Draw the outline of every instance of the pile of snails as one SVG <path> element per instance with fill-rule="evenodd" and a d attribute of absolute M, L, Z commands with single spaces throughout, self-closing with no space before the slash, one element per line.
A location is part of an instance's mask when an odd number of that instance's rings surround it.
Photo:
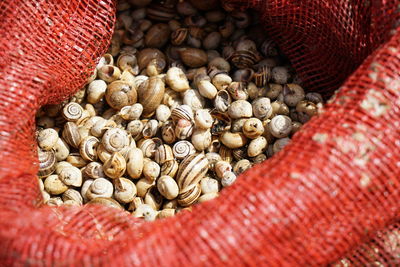
<path fill-rule="evenodd" d="M 116 28 L 108 53 L 102 57 L 86 86 L 61 104 L 43 106 L 36 116 L 39 169 L 38 176 L 44 202 L 49 205 L 82 205 L 86 203 L 96 203 L 130 211 L 135 216 L 150 220 L 168 217 L 195 204 L 216 198 L 222 188 L 232 185 L 241 173 L 272 156 L 290 142 L 290 137 L 321 109 L 323 102 L 321 95 L 313 92 L 305 93 L 298 78 L 273 41 L 267 38 L 254 13 L 232 10 L 229 6 L 215 7 L 216 1 L 167 1 L 132 0 L 118 2 Z"/>

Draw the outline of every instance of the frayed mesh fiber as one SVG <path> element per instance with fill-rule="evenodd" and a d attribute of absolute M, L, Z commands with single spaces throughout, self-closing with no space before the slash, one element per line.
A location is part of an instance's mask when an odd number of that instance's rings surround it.
<path fill-rule="evenodd" d="M 37 166 L 34 135 L 35 112 L 41 105 L 61 101 L 83 86 L 100 56 L 108 49 L 115 17 L 115 2 L 108 0 L 32 1 L 6 0 L 0 3 L 0 204 L 0 265 L 5 266 L 110 266 L 156 266 L 239 266 L 246 265 L 277 266 L 365 266 L 380 263 L 384 266 L 398 266 L 399 225 L 400 175 L 400 38 L 398 2 L 393 0 L 369 1 L 332 0 L 318 1 L 294 0 L 248 1 L 225 1 L 235 8 L 255 8 L 260 11 L 268 35 L 277 41 L 280 47 L 292 62 L 307 88 L 329 96 L 340 86 L 340 90 L 332 96 L 322 114 L 312 119 L 294 138 L 291 144 L 271 159 L 241 175 L 236 184 L 222 191 L 220 198 L 194 207 L 192 212 L 184 212 L 173 218 L 147 223 L 134 219 L 129 213 L 105 207 L 92 206 L 51 208 L 43 205 L 36 179 Z"/>

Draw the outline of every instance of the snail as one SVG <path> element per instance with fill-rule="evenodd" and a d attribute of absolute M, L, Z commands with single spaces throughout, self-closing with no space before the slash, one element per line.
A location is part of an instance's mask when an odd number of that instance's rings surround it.
<path fill-rule="evenodd" d="M 131 148 L 128 154 L 126 166 L 127 172 L 131 178 L 136 179 L 140 177 L 142 173 L 143 169 L 144 162 L 143 161 L 143 153 L 141 149 L 137 148 Z"/>
<path fill-rule="evenodd" d="M 185 74 L 181 68 L 176 67 L 173 67 L 169 68 L 166 74 L 166 82 L 172 90 L 176 91 L 177 92 L 183 92 L 189 89 L 190 89 L 189 83 Z"/>
<path fill-rule="evenodd" d="M 172 149 L 174 157 L 179 160 L 181 160 L 195 153 L 196 151 L 195 146 L 194 148 L 193 144 L 188 141 L 184 140 L 183 140 L 175 143 Z"/>
<path fill-rule="evenodd" d="M 163 176 L 161 176 L 157 181 L 157 188 L 161 195 L 165 197 L 165 198 L 169 200 L 173 199 L 177 197 L 179 193 L 179 188 L 177 184 L 173 178 L 169 176 L 165 175 Z"/>
<path fill-rule="evenodd" d="M 69 186 L 80 187 L 82 184 L 82 174 L 79 168 L 72 166 L 70 167 L 66 167 L 61 169 L 59 173 L 59 178 L 65 185 Z"/>
<path fill-rule="evenodd" d="M 286 137 L 291 133 L 292 127 L 292 120 L 287 116 L 282 115 L 278 115 L 274 117 L 273 117 L 270 122 L 268 126 L 270 132 L 274 137 L 281 138 Z"/>
<path fill-rule="evenodd" d="M 192 185 L 183 192 L 179 194 L 177 200 L 179 205 L 186 207 L 191 205 L 200 197 L 201 193 L 200 185 L 198 183 Z"/>
<path fill-rule="evenodd" d="M 89 200 L 100 197 L 107 198 L 111 198 L 113 194 L 114 190 L 113 184 L 108 180 L 104 178 L 98 178 L 91 183 L 85 195 Z"/>
<path fill-rule="evenodd" d="M 151 160 L 148 160 L 144 162 L 143 171 L 142 173 L 144 177 L 150 181 L 155 181 L 159 175 L 160 173 L 160 166 L 156 162 Z"/>
<path fill-rule="evenodd" d="M 83 199 L 79 191 L 78 191 L 74 189 L 67 189 L 62 195 L 62 199 L 64 202 L 64 203 L 69 200 L 74 202 L 78 205 L 82 205 L 83 201 Z"/>
<path fill-rule="evenodd" d="M 78 127 L 74 122 L 67 122 L 64 126 L 62 134 L 63 140 L 67 143 L 73 147 L 78 148 L 81 140 L 81 137 L 79 132 Z"/>
<path fill-rule="evenodd" d="M 233 102 L 232 102 L 230 106 L 228 107 L 228 111 L 227 111 L 229 115 L 232 119 L 244 118 L 248 118 L 252 116 L 253 112 L 253 110 L 252 106 L 248 101 L 244 100 L 237 100 Z"/>
<path fill-rule="evenodd" d="M 191 142 L 196 149 L 198 151 L 202 151 L 209 147 L 209 146 L 211 143 L 212 139 L 211 134 L 211 132 L 208 128 L 207 130 L 201 129 L 195 129 L 192 134 L 191 137 Z"/>
<path fill-rule="evenodd" d="M 79 147 L 80 154 L 82 157 L 84 159 L 88 161 L 96 161 L 98 157 L 97 156 L 97 152 L 96 150 L 99 143 L 99 141 L 96 137 L 92 136 L 87 136 L 81 140 Z"/>
<path fill-rule="evenodd" d="M 266 138 L 262 136 L 260 136 L 252 140 L 251 141 L 248 146 L 247 153 L 249 157 L 255 157 L 262 153 L 266 148 L 268 144 Z"/>
<path fill-rule="evenodd" d="M 37 142 L 40 148 L 47 151 L 53 149 L 55 145 L 56 145 L 59 138 L 58 135 L 57 131 L 51 128 L 46 129 L 40 130 L 37 136 Z"/>
<path fill-rule="evenodd" d="M 256 118 L 249 118 L 251 119 L 247 119 L 243 125 L 242 132 L 243 130 L 243 133 L 247 138 L 254 139 L 262 135 L 264 131 L 264 127 L 261 120 L 260 120 Z"/>
<path fill-rule="evenodd" d="M 165 163 L 167 161 L 173 160 L 174 159 L 174 155 L 172 149 L 169 145 L 165 144 L 158 146 L 155 152 L 155 157 L 154 157 L 156 162 L 161 165 Z"/>
<path fill-rule="evenodd" d="M 226 131 L 222 133 L 220 137 L 220 141 L 226 146 L 229 148 L 234 149 L 239 148 L 243 146 L 247 143 L 247 139 L 243 133 L 239 132 L 234 133 Z"/>
<path fill-rule="evenodd" d="M 152 76 L 147 80 L 145 81 L 139 86 L 138 91 L 139 101 L 143 106 L 143 111 L 142 115 L 145 117 L 151 117 L 154 113 L 156 109 L 161 103 L 164 97 L 165 85 L 162 79 L 157 76 Z"/>
<path fill-rule="evenodd" d="M 84 172 L 84 174 L 89 177 L 95 179 L 103 177 L 105 177 L 105 175 L 103 171 L 103 166 L 101 163 L 97 162 L 91 162 L 85 167 Z"/>
<path fill-rule="evenodd" d="M 64 193 L 68 188 L 68 186 L 64 184 L 58 175 L 54 175 L 54 174 L 49 176 L 45 179 L 44 184 L 45 191 L 52 195 L 58 195 Z"/>
<path fill-rule="evenodd" d="M 39 178 L 43 178 L 47 177 L 52 174 L 55 170 L 56 158 L 54 151 L 50 150 L 51 151 L 43 151 L 45 150 L 38 149 L 38 157 L 39 165 L 38 176 Z"/>
<path fill-rule="evenodd" d="M 135 184 L 130 180 L 125 178 L 119 178 L 118 181 L 115 186 L 114 194 L 114 198 L 119 202 L 123 204 L 129 203 L 132 202 L 136 195 L 137 191 Z"/>
<path fill-rule="evenodd" d="M 201 179 L 200 184 L 201 192 L 202 194 L 213 193 L 219 192 L 220 189 L 219 186 L 218 180 L 208 177 L 203 177 L 205 178 Z"/>
<path fill-rule="evenodd" d="M 105 93 L 105 98 L 108 104 L 113 108 L 119 110 L 125 106 L 131 105 L 137 102 L 137 94 L 136 89 L 126 82 L 122 81 L 114 81 L 108 85 L 107 89 Z"/>
<path fill-rule="evenodd" d="M 105 149 L 110 152 L 116 152 L 120 151 L 129 144 L 129 139 L 126 131 L 118 128 L 112 128 L 107 130 L 104 134 L 102 138 L 102 143 Z"/>
<path fill-rule="evenodd" d="M 167 161 L 163 164 L 162 164 L 160 172 L 160 175 L 164 176 L 165 175 L 169 176 L 173 178 L 174 178 L 178 170 L 179 164 L 175 159 Z"/>
<path fill-rule="evenodd" d="M 121 177 L 124 173 L 126 169 L 126 162 L 124 157 L 118 152 L 114 152 L 111 156 L 111 157 L 107 159 L 104 163 L 103 168 L 104 173 L 109 177 L 113 179 L 115 179 Z"/>
<path fill-rule="evenodd" d="M 208 170 L 208 161 L 204 154 L 200 153 L 195 153 L 185 158 L 180 164 L 176 179 L 181 193 L 185 192 L 191 185 L 198 184 L 199 182 L 205 175 Z"/>
<path fill-rule="evenodd" d="M 80 104 L 73 102 L 69 102 L 71 103 L 66 104 L 62 110 L 62 115 L 65 119 L 66 120 L 72 122 L 76 122 L 82 117 L 84 110 Z"/>

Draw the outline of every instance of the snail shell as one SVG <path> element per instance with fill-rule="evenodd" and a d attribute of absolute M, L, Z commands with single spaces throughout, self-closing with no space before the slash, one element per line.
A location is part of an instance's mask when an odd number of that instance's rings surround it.
<path fill-rule="evenodd" d="M 208 128 L 207 130 L 201 129 L 195 129 L 191 137 L 191 141 L 193 145 L 198 151 L 202 151 L 209 147 L 209 144 L 210 146 L 212 139 L 211 132 Z"/>
<path fill-rule="evenodd" d="M 123 119 L 126 120 L 138 120 L 140 117 L 143 111 L 143 107 L 140 103 L 136 103 L 131 106 L 125 106 L 120 110 L 120 114 Z"/>
<path fill-rule="evenodd" d="M 171 44 L 178 46 L 182 44 L 187 40 L 188 34 L 188 29 L 186 28 L 179 28 L 172 32 L 171 37 Z"/>
<path fill-rule="evenodd" d="M 98 204 L 103 205 L 109 207 L 120 209 L 122 210 L 123 208 L 117 201 L 111 198 L 99 197 L 97 197 L 88 202 L 88 204 Z"/>
<path fill-rule="evenodd" d="M 104 96 L 107 88 L 107 85 L 105 81 L 101 80 L 95 80 L 91 82 L 90 82 L 88 86 L 87 87 L 87 101 L 92 104 L 98 103 Z"/>
<path fill-rule="evenodd" d="M 264 127 L 262 121 L 256 118 L 251 118 L 247 120 L 246 120 L 244 124 L 242 129 L 245 136 L 249 138 L 254 139 L 262 135 L 264 131 Z"/>
<path fill-rule="evenodd" d="M 172 110 L 171 112 L 171 116 L 172 120 L 176 123 L 178 120 L 183 119 L 189 121 L 193 121 L 193 117 L 194 117 L 192 108 L 190 106 L 186 105 L 180 105 Z"/>
<path fill-rule="evenodd" d="M 157 212 L 149 205 L 145 204 L 140 204 L 136 209 L 133 214 L 135 218 L 144 218 L 145 221 L 153 221 L 155 220 L 157 216 Z"/>
<path fill-rule="evenodd" d="M 156 188 L 157 187 L 152 187 L 146 194 L 144 198 L 144 203 L 148 205 L 154 209 L 155 210 L 159 210 L 161 206 L 164 199 L 161 194 L 160 194 Z"/>
<path fill-rule="evenodd" d="M 129 83 L 122 81 L 115 81 L 108 85 L 105 95 L 106 100 L 109 105 L 113 108 L 119 110 L 125 106 L 131 105 L 137 102 L 137 94 L 136 89 L 132 87 Z"/>
<path fill-rule="evenodd" d="M 197 68 L 203 66 L 207 64 L 208 58 L 207 53 L 203 50 L 197 48 L 193 48 L 187 47 L 189 48 L 184 48 L 178 51 L 181 59 L 184 64 L 189 67 L 193 68 Z"/>
<path fill-rule="evenodd" d="M 198 128 L 203 129 L 210 129 L 212 126 L 214 120 L 213 119 L 210 113 L 207 109 L 200 109 L 196 111 L 194 117 L 195 126 Z"/>
<path fill-rule="evenodd" d="M 83 159 L 79 153 L 70 153 L 66 160 L 68 162 L 73 166 L 78 167 L 76 168 L 81 168 L 87 165 L 87 162 Z"/>
<path fill-rule="evenodd" d="M 162 127 L 161 132 L 161 134 L 162 138 L 165 143 L 169 144 L 173 143 L 176 139 L 174 126 L 173 126 L 172 122 L 168 122 Z"/>
<path fill-rule="evenodd" d="M 158 147 L 155 152 L 155 160 L 158 164 L 162 165 L 163 164 L 167 161 L 172 160 L 174 159 L 174 155 L 172 150 L 170 146 L 166 144 L 165 144 L 158 146 Z"/>
<path fill-rule="evenodd" d="M 40 148 L 44 150 L 49 150 L 53 149 L 59 139 L 57 131 L 51 128 L 47 128 L 49 129 L 44 129 L 38 132 L 37 141 Z"/>
<path fill-rule="evenodd" d="M 217 89 L 210 81 L 206 80 L 202 80 L 198 82 L 197 86 L 200 94 L 204 97 L 210 99 L 214 99 L 217 94 Z"/>
<path fill-rule="evenodd" d="M 188 188 L 183 193 L 179 194 L 177 200 L 179 205 L 186 207 L 191 205 L 200 197 L 201 193 L 201 189 L 199 184 L 197 183 L 198 184 L 194 184 Z"/>
<path fill-rule="evenodd" d="M 246 158 L 247 156 L 247 147 L 242 147 L 240 148 L 234 149 L 232 150 L 232 154 L 236 161 L 237 159 L 238 161 Z"/>
<path fill-rule="evenodd" d="M 142 151 L 145 158 L 153 158 L 157 147 L 159 144 L 156 143 L 154 139 L 141 139 L 138 143 L 138 149 L 139 147 Z"/>
<path fill-rule="evenodd" d="M 140 177 L 142 173 L 144 164 L 143 161 L 143 153 L 141 149 L 137 148 L 131 148 L 128 154 L 127 164 L 127 171 L 129 175 L 131 178 L 136 179 Z"/>
<path fill-rule="evenodd" d="M 140 137 L 141 139 L 141 134 L 144 126 L 143 122 L 139 120 L 134 120 L 130 122 L 129 122 L 126 128 L 126 131 L 136 140 L 138 140 Z"/>
<path fill-rule="evenodd" d="M 160 211 L 159 212 L 157 215 L 157 219 L 161 219 L 171 217 L 175 215 L 175 209 L 164 209 Z"/>
<path fill-rule="evenodd" d="M 105 149 L 104 145 L 100 143 L 97 147 L 97 154 L 99 159 L 103 162 L 107 161 L 111 156 L 111 153 Z"/>
<path fill-rule="evenodd" d="M 163 209 L 176 209 L 178 208 L 178 204 L 176 199 L 171 200 L 167 201 L 163 204 Z"/>
<path fill-rule="evenodd" d="M 70 186 L 78 187 L 82 185 L 82 174 L 79 168 L 71 166 L 71 167 L 62 168 L 59 174 L 59 178 L 65 185 Z"/>
<path fill-rule="evenodd" d="M 181 160 L 197 152 L 196 151 L 196 150 L 192 143 L 188 142 L 190 141 L 183 140 L 176 143 L 175 143 L 172 149 L 173 154 L 176 159 Z"/>
<path fill-rule="evenodd" d="M 181 193 L 186 192 L 191 185 L 198 184 L 200 180 L 204 177 L 208 170 L 208 161 L 204 154 L 195 153 L 187 157 L 181 162 L 176 179 Z"/>
<path fill-rule="evenodd" d="M 39 178 L 43 178 L 47 177 L 53 173 L 55 171 L 56 159 L 54 151 L 50 150 L 51 151 L 45 151 L 38 149 L 38 157 L 39 165 L 38 176 Z"/>
<path fill-rule="evenodd" d="M 190 89 L 183 93 L 183 104 L 190 106 L 192 109 L 193 110 L 202 109 L 205 105 L 205 98 L 202 96 L 200 94 L 198 90 L 197 90 Z"/>
<path fill-rule="evenodd" d="M 115 179 L 121 177 L 124 173 L 126 169 L 126 162 L 124 157 L 118 152 L 114 152 L 109 159 L 108 159 L 104 162 L 103 169 L 104 173 L 109 177 Z"/>
<path fill-rule="evenodd" d="M 193 125 L 190 121 L 183 119 L 179 119 L 176 124 L 175 131 L 175 136 L 179 139 L 185 139 L 189 138 L 192 134 L 193 130 Z"/>
<path fill-rule="evenodd" d="M 197 203 L 202 203 L 213 199 L 218 197 L 219 195 L 219 193 L 217 192 L 212 192 L 210 193 L 204 194 L 200 196 L 197 200 Z"/>
<path fill-rule="evenodd" d="M 290 107 L 295 107 L 298 103 L 299 102 L 305 98 L 305 94 L 303 88 L 300 86 L 296 84 L 286 84 L 285 86 L 284 84 L 283 90 L 284 102 Z"/>
<path fill-rule="evenodd" d="M 248 101 L 244 100 L 237 100 L 231 103 L 231 104 L 228 108 L 228 112 L 229 116 L 233 119 L 243 118 L 247 118 L 251 117 L 253 113 L 253 109 L 251 104 Z M 272 113 L 272 109 L 271 107 L 271 111 Z"/>
<path fill-rule="evenodd" d="M 156 110 L 156 116 L 157 120 L 161 122 L 165 122 L 169 119 L 171 115 L 171 111 L 168 106 L 162 104 L 158 106 Z"/>
<path fill-rule="evenodd" d="M 243 82 L 232 82 L 227 88 L 226 90 L 230 93 L 231 97 L 235 100 L 245 100 L 248 98 L 248 94 L 247 91 Z"/>
<path fill-rule="evenodd" d="M 160 173 L 162 176 L 166 175 L 174 178 L 178 170 L 179 164 L 175 159 L 167 161 L 162 165 L 160 172 Z"/>
<path fill-rule="evenodd" d="M 215 164 L 214 170 L 218 178 L 222 178 L 224 174 L 224 173 L 232 171 L 232 167 L 230 163 L 225 161 L 220 161 L 216 163 Z"/>
<path fill-rule="evenodd" d="M 65 191 L 62 196 L 62 200 L 65 202 L 66 201 L 71 200 L 78 204 L 78 205 L 82 205 L 83 201 L 83 199 L 79 191 L 78 191 L 74 189 L 69 189 Z"/>
<path fill-rule="evenodd" d="M 277 140 L 276 140 L 274 144 L 273 145 L 273 153 L 276 153 L 282 150 L 286 145 L 290 143 L 291 140 L 288 138 L 282 138 Z"/>
<path fill-rule="evenodd" d="M 172 67 L 167 71 L 166 76 L 166 82 L 169 86 L 172 89 L 177 92 L 183 92 L 189 89 L 190 89 L 189 83 L 187 78 L 185 74 L 181 68 L 176 67 Z"/>
<path fill-rule="evenodd" d="M 81 141 L 79 146 L 81 157 L 88 161 L 96 161 L 98 157 L 97 156 L 97 152 L 96 150 L 99 143 L 99 141 L 96 137 L 92 136 L 87 136 Z"/>
<path fill-rule="evenodd" d="M 220 141 L 226 146 L 229 148 L 234 149 L 239 148 L 243 146 L 247 143 L 247 139 L 243 133 L 239 132 L 234 133 L 225 131 L 227 132 L 223 132 L 220 137 Z"/>
<path fill-rule="evenodd" d="M 200 182 L 201 192 L 202 194 L 213 193 L 219 192 L 219 185 L 218 180 L 208 177 L 204 177 Z"/>
<path fill-rule="evenodd" d="M 103 166 L 101 163 L 97 162 L 91 162 L 85 167 L 84 172 L 84 174 L 91 178 L 95 179 L 105 177 L 105 175 L 103 171 Z"/>
<path fill-rule="evenodd" d="M 161 176 L 157 181 L 157 188 L 161 195 L 166 198 L 166 199 L 171 200 L 177 197 L 179 193 L 179 188 L 177 184 L 173 178 L 169 176 L 163 175 L 165 176 Z"/>
<path fill-rule="evenodd" d="M 157 108 L 161 103 L 164 97 L 165 85 L 163 81 L 160 77 L 156 76 L 151 76 L 148 80 L 144 81 L 138 88 L 139 101 L 143 106 L 143 111 L 142 115 L 145 117 L 151 117 L 154 113 Z"/>
<path fill-rule="evenodd" d="M 98 178 L 91 183 L 86 193 L 86 197 L 90 200 L 100 197 L 110 198 L 113 194 L 114 188 L 113 189 L 113 184 L 108 180 L 104 178 Z"/>
<path fill-rule="evenodd" d="M 221 185 L 224 187 L 230 186 L 236 181 L 237 177 L 235 174 L 236 173 L 230 172 L 225 172 L 222 178 L 221 179 Z"/>
<path fill-rule="evenodd" d="M 149 120 L 144 126 L 142 133 L 143 137 L 146 139 L 150 138 L 155 136 L 158 130 L 158 121 L 156 120 Z"/>
<path fill-rule="evenodd" d="M 46 203 L 46 205 L 51 206 L 60 206 L 64 204 L 61 198 L 59 197 L 52 197 L 48 199 Z"/>
<path fill-rule="evenodd" d="M 268 125 L 269 130 L 271 134 L 275 137 L 280 138 L 287 137 L 290 133 L 292 129 L 292 120 L 287 116 L 282 115 L 278 115 L 274 117 L 273 117 Z"/>
<path fill-rule="evenodd" d="M 160 174 L 160 166 L 155 162 L 151 160 L 148 160 L 144 162 L 143 171 L 143 176 L 147 179 L 151 181 L 155 181 Z"/>
<path fill-rule="evenodd" d="M 80 104 L 73 102 L 69 102 L 71 103 L 66 104 L 62 110 L 61 114 L 66 120 L 72 122 L 76 122 L 82 117 L 84 110 Z"/>
<path fill-rule="evenodd" d="M 130 180 L 125 178 L 119 178 L 119 185 L 117 186 L 118 185 L 115 186 L 114 197 L 117 201 L 124 204 L 129 203 L 133 201 L 136 195 L 137 191 L 135 184 Z"/>
<path fill-rule="evenodd" d="M 266 138 L 262 136 L 259 136 L 251 141 L 249 144 L 248 148 L 247 153 L 249 157 L 255 157 L 262 153 L 266 148 L 268 144 Z"/>
<path fill-rule="evenodd" d="M 223 90 L 227 89 L 227 87 L 231 84 L 232 80 L 232 79 L 228 74 L 224 73 L 221 73 L 216 75 L 212 78 L 212 82 L 215 87 L 219 90 Z"/>
<path fill-rule="evenodd" d="M 231 98 L 230 94 L 225 90 L 220 90 L 217 94 L 214 100 L 214 105 L 218 112 L 226 112 L 228 109 L 232 101 Z"/>
<path fill-rule="evenodd" d="M 120 151 L 129 144 L 129 139 L 126 131 L 118 128 L 112 128 L 107 130 L 104 134 L 102 138 L 102 143 L 107 151 L 112 152 L 116 152 Z"/>
<path fill-rule="evenodd" d="M 81 137 L 79 132 L 78 127 L 74 122 L 67 122 L 64 126 L 62 134 L 62 136 L 65 142 L 66 142 L 73 147 L 78 148 L 81 140 Z"/>
<path fill-rule="evenodd" d="M 155 184 L 155 180 L 151 181 L 145 178 L 141 178 L 136 184 L 137 192 L 137 196 L 142 198 L 146 195 L 150 188 L 152 188 Z"/>
<path fill-rule="evenodd" d="M 64 193 L 68 188 L 68 186 L 64 184 L 58 175 L 50 175 L 45 179 L 44 184 L 45 191 L 52 195 L 58 195 Z"/>
<path fill-rule="evenodd" d="M 233 158 L 232 154 L 232 150 L 231 149 L 226 147 L 227 146 L 221 146 L 219 150 L 219 154 L 220 154 L 222 160 L 227 162 L 231 163 Z"/>
<path fill-rule="evenodd" d="M 282 115 L 289 115 L 290 111 L 288 106 L 284 103 L 280 101 L 275 101 L 271 103 L 271 105 L 273 110 L 273 114 Z"/>
<path fill-rule="evenodd" d="M 252 102 L 253 112 L 255 117 L 261 120 L 263 120 L 267 119 L 271 117 L 273 113 L 273 110 L 270 101 L 270 99 L 265 97 L 262 97 L 257 99 Z"/>
<path fill-rule="evenodd" d="M 241 174 L 242 173 L 248 169 L 252 167 L 252 165 L 250 161 L 246 159 L 243 159 L 236 162 L 233 168 L 233 172 L 237 175 Z"/>
<path fill-rule="evenodd" d="M 222 159 L 220 155 L 221 154 L 219 154 L 215 152 L 210 152 L 206 154 L 207 160 L 208 158 L 209 165 L 209 169 L 212 170 L 214 169 L 215 165 L 218 161 L 222 161 Z"/>
<path fill-rule="evenodd" d="M 103 136 L 106 131 L 111 128 L 113 128 L 117 126 L 115 122 L 115 121 L 110 120 L 102 118 L 101 119 L 94 123 L 95 124 L 91 127 L 90 132 L 92 135 L 99 138 Z M 103 116 L 105 115 L 103 112 Z"/>

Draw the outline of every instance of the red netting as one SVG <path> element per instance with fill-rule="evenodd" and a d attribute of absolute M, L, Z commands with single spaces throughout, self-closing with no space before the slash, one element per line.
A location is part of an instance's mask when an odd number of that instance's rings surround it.
<path fill-rule="evenodd" d="M 58 101 L 82 87 L 100 55 L 105 52 L 111 36 L 114 18 L 114 4 L 109 0 L 32 1 L 7 0 L 0 3 L 0 78 L 0 265 L 71 265 L 168 265 L 228 265 L 307 266 L 329 264 L 347 256 L 339 264 L 344 266 L 373 264 L 398 265 L 400 239 L 397 224 L 388 226 L 398 219 L 400 194 L 400 108 L 400 37 L 398 0 L 371 1 L 341 0 L 308 1 L 304 0 L 228 1 L 236 6 L 256 7 L 262 14 L 268 34 L 277 41 L 303 79 L 307 88 L 330 94 L 347 79 L 338 93 L 333 97 L 322 115 L 312 119 L 283 151 L 240 177 L 235 185 L 223 191 L 218 199 L 195 207 L 191 213 L 183 213 L 173 218 L 152 223 L 141 223 L 125 212 L 103 207 L 85 206 L 81 208 L 50 208 L 42 205 L 36 178 L 37 167 L 33 133 L 35 112 L 42 104 Z"/>

